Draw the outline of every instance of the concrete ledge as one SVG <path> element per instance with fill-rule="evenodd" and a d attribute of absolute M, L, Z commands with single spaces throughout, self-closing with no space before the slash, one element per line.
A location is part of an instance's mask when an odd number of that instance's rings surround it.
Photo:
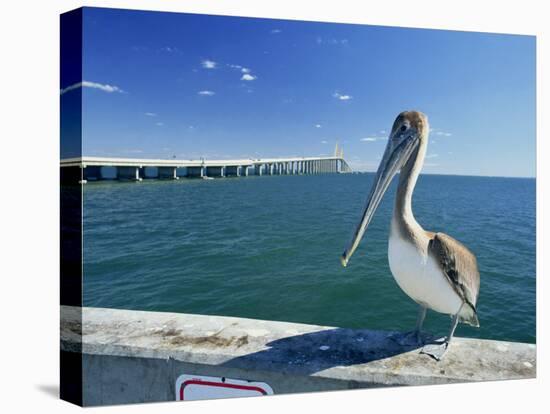
<path fill-rule="evenodd" d="M 347 329 L 229 317 L 93 308 L 62 307 L 61 346 L 63 351 L 78 352 L 82 346 L 84 369 L 84 405 L 175 400 L 175 379 L 182 374 L 219 376 L 269 383 L 275 394 L 282 393 L 389 386 L 438 384 L 474 381 L 532 378 L 536 377 L 536 345 L 530 344 L 462 338 L 455 338 L 444 360 L 438 363 L 427 355 L 420 354 L 417 348 L 400 344 L 401 334 L 393 332 Z"/>

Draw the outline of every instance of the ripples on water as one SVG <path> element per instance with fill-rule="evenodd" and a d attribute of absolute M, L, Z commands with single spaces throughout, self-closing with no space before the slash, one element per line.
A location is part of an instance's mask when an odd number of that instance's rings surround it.
<path fill-rule="evenodd" d="M 418 306 L 400 290 L 390 273 L 387 258 L 387 240 L 396 182 L 390 188 L 380 206 L 364 239 L 347 268 L 340 267 L 339 258 L 359 217 L 373 178 L 371 173 L 341 175 L 252 177 L 209 180 L 147 181 L 140 183 L 103 182 L 86 184 L 84 191 L 84 302 L 86 306 L 223 315 L 356 328 L 411 330 L 414 326 Z M 426 229 L 445 232 L 463 242 L 477 255 L 481 276 L 481 286 L 478 307 L 481 329 L 460 325 L 457 335 L 529 342 L 535 342 L 535 179 L 520 179 L 423 175 L 414 194 L 413 208 L 417 219 Z M 445 335 L 450 321 L 448 316 L 429 311 L 424 329 Z"/>

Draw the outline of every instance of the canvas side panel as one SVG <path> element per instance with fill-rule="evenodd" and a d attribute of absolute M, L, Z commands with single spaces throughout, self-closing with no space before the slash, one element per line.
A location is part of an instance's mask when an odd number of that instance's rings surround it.
<path fill-rule="evenodd" d="M 71 323 L 70 330 L 80 338 L 82 330 L 82 218 L 82 169 L 78 166 L 60 167 L 60 276 L 61 330 L 68 328 L 62 324 L 68 319 L 66 306 L 76 307 L 77 314 L 76 321 Z M 64 159 L 82 157 L 82 136 L 81 132 L 82 118 L 82 8 L 61 14 L 60 28 L 60 158 Z M 82 406 L 82 364 L 81 341 L 76 346 L 71 347 L 70 353 L 62 343 L 60 359 L 60 398 Z"/>

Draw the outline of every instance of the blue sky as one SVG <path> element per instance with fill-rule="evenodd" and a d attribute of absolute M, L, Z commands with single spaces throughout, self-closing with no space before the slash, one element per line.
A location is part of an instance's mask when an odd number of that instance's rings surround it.
<path fill-rule="evenodd" d="M 83 90 L 83 154 L 90 156 L 152 157 L 189 159 L 200 158 L 248 158 L 332 154 L 336 140 L 344 147 L 345 157 L 354 169 L 371 171 L 376 169 L 394 118 L 402 110 L 417 109 L 427 113 L 432 129 L 424 173 L 506 176 L 535 176 L 535 37 L 308 22 L 87 8 L 84 13 Z"/>

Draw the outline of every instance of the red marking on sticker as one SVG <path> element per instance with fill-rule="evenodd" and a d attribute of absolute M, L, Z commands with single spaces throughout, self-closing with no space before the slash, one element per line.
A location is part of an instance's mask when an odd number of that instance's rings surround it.
<path fill-rule="evenodd" d="M 204 381 L 196 379 L 197 380 L 189 380 L 182 383 L 180 389 L 180 400 L 184 401 L 184 390 L 186 386 L 191 385 L 201 385 L 218 387 L 225 388 L 238 389 L 242 390 L 255 391 L 260 393 L 263 395 L 267 395 L 267 391 L 266 391 L 260 387 L 256 386 L 249 386 L 236 384 L 222 383 L 208 381 Z"/>

